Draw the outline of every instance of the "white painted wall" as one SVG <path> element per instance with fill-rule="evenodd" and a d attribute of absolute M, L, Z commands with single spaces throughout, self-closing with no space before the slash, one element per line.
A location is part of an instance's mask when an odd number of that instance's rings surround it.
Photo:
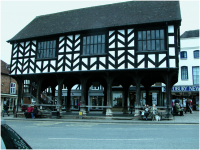
<path fill-rule="evenodd" d="M 179 56 L 179 73 L 178 82 L 173 86 L 189 85 L 193 85 L 193 81 L 192 68 L 194 66 L 199 66 L 199 58 L 194 58 L 194 52 L 195 50 L 199 50 L 199 36 L 198 38 L 194 37 L 196 38 L 192 37 L 194 38 L 181 38 L 181 51 L 186 51 L 187 53 L 187 58 L 185 59 L 181 59 L 180 57 L 180 53 Z M 186 80 L 182 80 L 181 77 L 181 67 L 184 66 L 188 66 L 188 79 Z"/>

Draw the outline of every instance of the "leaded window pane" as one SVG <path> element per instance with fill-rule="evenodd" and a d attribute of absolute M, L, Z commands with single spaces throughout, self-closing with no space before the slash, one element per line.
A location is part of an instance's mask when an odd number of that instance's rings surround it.
<path fill-rule="evenodd" d="M 48 42 L 47 40 L 47 49 L 49 49 L 50 45 L 49 47 L 50 43 L 49 40 Z"/>
<path fill-rule="evenodd" d="M 95 35 L 94 38 L 94 44 L 97 44 L 97 35 Z"/>
<path fill-rule="evenodd" d="M 155 50 L 155 40 L 152 40 L 151 42 L 152 50 Z"/>
<path fill-rule="evenodd" d="M 91 36 L 91 37 L 90 41 L 91 39 L 90 44 L 93 44 L 93 36 Z"/>
<path fill-rule="evenodd" d="M 147 31 L 147 40 L 150 40 L 151 38 L 151 32 L 149 31 Z"/>
<path fill-rule="evenodd" d="M 160 30 L 160 39 L 164 39 L 164 30 Z"/>
<path fill-rule="evenodd" d="M 105 44 L 102 44 L 102 53 L 105 53 Z"/>
<path fill-rule="evenodd" d="M 97 45 L 94 45 L 94 54 L 97 54 Z"/>
<path fill-rule="evenodd" d="M 89 50 L 90 46 L 88 44 L 87 46 L 87 54 L 91 53 L 90 52 L 90 48 Z"/>
<path fill-rule="evenodd" d="M 101 35 L 98 35 L 98 43 L 101 43 Z"/>
<path fill-rule="evenodd" d="M 159 39 L 159 30 L 156 30 L 156 39 Z"/>
<path fill-rule="evenodd" d="M 143 31 L 143 40 L 146 40 L 146 31 Z"/>
<path fill-rule="evenodd" d="M 149 39 L 147 42 L 147 50 L 152 50 L 151 47 L 151 41 Z"/>
<path fill-rule="evenodd" d="M 55 57 L 56 45 L 56 40 L 54 40 L 50 41 L 38 42 L 38 47 L 37 58 L 50 58 Z"/>
<path fill-rule="evenodd" d="M 87 36 L 87 44 L 90 44 L 90 36 Z"/>
<path fill-rule="evenodd" d="M 83 37 L 83 45 L 86 45 L 86 37 Z"/>
<path fill-rule="evenodd" d="M 85 56 L 86 52 L 86 46 L 83 46 L 83 53 Z"/>
<path fill-rule="evenodd" d="M 161 50 L 162 50 L 166 49 L 164 47 L 164 40 L 160 40 L 161 44 L 160 42 L 161 46 Z"/>
<path fill-rule="evenodd" d="M 105 43 L 105 35 L 102 35 L 102 43 Z"/>
<path fill-rule="evenodd" d="M 90 54 L 93 54 L 93 45 L 90 45 Z"/>
<path fill-rule="evenodd" d="M 156 50 L 160 50 L 160 41 L 158 40 L 156 40 Z"/>
<path fill-rule="evenodd" d="M 98 54 L 101 54 L 101 44 L 98 44 Z"/>
<path fill-rule="evenodd" d="M 138 50 L 141 51 L 142 51 L 142 41 L 138 41 Z"/>
<path fill-rule="evenodd" d="M 143 41 L 143 50 L 146 50 L 146 41 Z"/>
<path fill-rule="evenodd" d="M 138 33 L 138 40 L 142 40 L 142 32 L 140 30 Z"/>
<path fill-rule="evenodd" d="M 151 30 L 151 39 L 155 39 L 155 30 Z"/>

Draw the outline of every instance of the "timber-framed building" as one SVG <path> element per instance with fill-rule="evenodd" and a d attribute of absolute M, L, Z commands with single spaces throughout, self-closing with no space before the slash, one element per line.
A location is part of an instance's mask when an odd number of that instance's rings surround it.
<path fill-rule="evenodd" d="M 180 49 L 180 32 L 181 18 L 179 1 L 133 1 L 86 8 L 39 16 L 34 19 L 17 34 L 13 38 L 7 41 L 12 45 L 11 68 L 10 75 L 18 81 L 19 88 L 23 84 L 25 89 L 22 96 L 19 94 L 18 100 L 20 104 L 20 97 L 29 95 L 36 98 L 36 103 L 41 105 L 41 92 L 50 86 L 53 97 L 55 94 L 55 87 L 58 86 L 58 90 L 57 105 L 62 105 L 62 90 L 63 86 L 68 88 L 66 103 L 67 111 L 70 111 L 70 96 L 71 88 L 77 84 L 81 84 L 81 110 L 86 116 L 88 104 L 88 89 L 92 86 L 103 86 L 104 99 L 103 104 L 106 116 L 112 116 L 112 87 L 121 85 L 123 88 L 123 99 L 122 103 L 124 113 L 128 112 L 129 101 L 127 100 L 129 87 L 131 86 L 135 87 L 135 97 L 133 102 L 139 107 L 141 98 L 140 89 L 141 84 L 145 88 L 146 94 L 146 103 L 151 105 L 148 94 L 152 85 L 158 82 L 163 82 L 166 86 L 166 94 L 167 108 L 171 108 L 171 88 L 178 80 L 178 73 L 179 65 L 178 56 Z M 21 94 L 21 88 L 17 89 Z"/>

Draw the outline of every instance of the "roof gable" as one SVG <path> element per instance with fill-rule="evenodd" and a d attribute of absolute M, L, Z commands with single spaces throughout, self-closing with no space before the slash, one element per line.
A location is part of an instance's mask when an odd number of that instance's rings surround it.
<path fill-rule="evenodd" d="M 131 2 L 126 2 L 106 5 L 86 8 L 68 11 L 53 14 L 45 15 L 37 17 L 32 21 L 17 34 L 11 39 L 7 42 L 23 39 L 51 35 L 65 33 L 75 31 L 103 28 L 108 27 L 129 25 L 144 24 L 144 23 L 157 22 L 181 20 L 179 1 L 129 1 Z"/>
<path fill-rule="evenodd" d="M 199 37 L 199 29 L 195 30 L 186 31 L 179 37 L 182 38 L 188 38 L 195 37 Z"/>

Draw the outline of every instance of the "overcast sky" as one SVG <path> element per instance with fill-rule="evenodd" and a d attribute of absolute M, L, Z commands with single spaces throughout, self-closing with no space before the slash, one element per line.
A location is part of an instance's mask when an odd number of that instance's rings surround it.
<path fill-rule="evenodd" d="M 12 48 L 11 44 L 7 43 L 6 41 L 10 39 L 14 36 L 21 30 L 37 16 L 54 13 L 64 11 L 82 8 L 101 5 L 114 3 L 127 1 L 129 0 L 121 0 L 115 1 L 117 0 L 103 1 L 71 1 L 67 0 L 63 1 L 5 1 L 1 0 L 1 44 L 0 42 L 1 48 L 1 60 L 5 61 L 8 64 L 10 64 L 11 52 L 11 48 Z M 182 35 L 185 31 L 199 29 L 199 1 L 197 0 L 195 1 L 180 1 L 180 2 L 182 21 L 180 29 Z"/>

